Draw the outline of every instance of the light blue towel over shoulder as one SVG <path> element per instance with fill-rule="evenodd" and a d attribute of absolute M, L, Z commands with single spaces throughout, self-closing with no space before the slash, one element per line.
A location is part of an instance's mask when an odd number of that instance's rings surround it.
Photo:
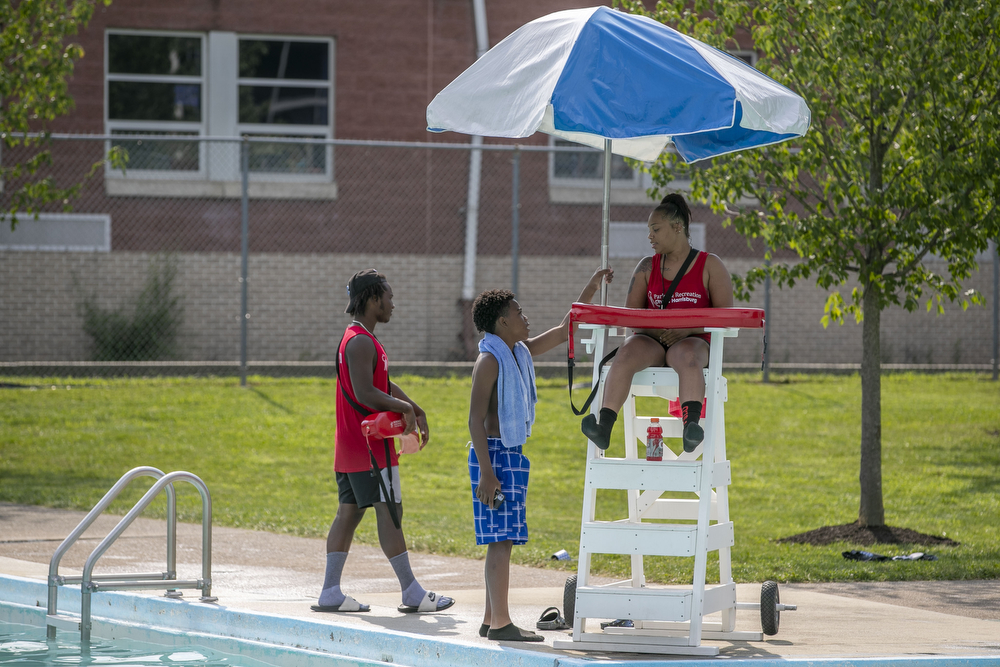
<path fill-rule="evenodd" d="M 497 384 L 498 406 L 498 414 L 501 438 L 505 447 L 516 447 L 524 444 L 530 435 L 535 416 L 535 406 L 537 399 L 534 369 L 530 353 L 524 342 L 517 342 L 513 352 L 501 338 L 491 333 L 487 333 L 479 343 L 479 351 L 489 353 L 496 358 L 499 367 Z"/>

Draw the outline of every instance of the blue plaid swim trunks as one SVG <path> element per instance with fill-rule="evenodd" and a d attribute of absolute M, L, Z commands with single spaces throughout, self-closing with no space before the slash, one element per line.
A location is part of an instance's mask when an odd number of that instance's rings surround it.
<path fill-rule="evenodd" d="M 526 544 L 528 536 L 525 505 L 530 466 L 528 458 L 523 455 L 521 446 L 510 448 L 504 447 L 499 438 L 488 438 L 489 454 L 494 473 L 501 482 L 501 491 L 506 498 L 498 510 L 493 510 L 481 502 L 475 495 L 475 489 L 480 480 L 480 469 L 475 449 L 470 447 L 469 464 L 476 538 L 477 545 L 482 545 L 509 540 L 514 544 Z"/>

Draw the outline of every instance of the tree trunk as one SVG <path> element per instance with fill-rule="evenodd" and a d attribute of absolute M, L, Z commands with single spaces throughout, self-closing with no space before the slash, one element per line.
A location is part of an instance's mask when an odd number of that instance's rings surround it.
<path fill-rule="evenodd" d="M 859 526 L 884 526 L 884 512 L 882 490 L 881 457 L 881 394 L 880 311 L 877 291 L 870 286 L 865 286 L 863 298 L 863 344 L 861 369 L 862 403 Z"/>

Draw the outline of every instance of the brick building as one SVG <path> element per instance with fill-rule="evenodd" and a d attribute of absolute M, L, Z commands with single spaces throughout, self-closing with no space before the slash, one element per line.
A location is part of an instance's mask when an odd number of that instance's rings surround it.
<path fill-rule="evenodd" d="M 81 301 L 89 298 L 109 309 L 126 308 L 141 291 L 151 260 L 169 255 L 178 269 L 175 287 L 185 307 L 178 348 L 181 358 L 197 361 L 233 359 L 239 350 L 240 136 L 281 137 L 284 141 L 249 144 L 250 359 L 331 360 L 343 322 L 343 284 L 357 268 L 373 264 L 390 275 L 397 297 L 397 313 L 383 334 L 396 359 L 433 361 L 464 358 L 462 293 L 469 185 L 468 151 L 333 143 L 328 140 L 467 143 L 468 136 L 427 134 L 424 113 L 434 95 L 475 60 L 477 47 L 473 0 L 388 0 L 373 6 L 339 1 L 187 0 L 164 2 L 118 0 L 97 11 L 78 39 L 86 51 L 69 86 L 77 108 L 50 128 L 59 133 L 109 135 L 109 141 L 55 141 L 53 175 L 67 182 L 78 182 L 111 144 L 129 150 L 127 173 L 106 169 L 87 182 L 72 214 L 54 211 L 0 235 L 0 277 L 9 288 L 0 296 L 0 361 L 88 359 L 91 342 L 82 329 Z M 537 330 L 557 321 L 600 259 L 601 164 L 595 155 L 525 152 L 520 162 L 518 295 Z M 819 326 L 824 294 L 805 285 L 775 294 L 771 351 L 776 362 L 839 362 L 860 360 L 860 330 L 852 325 L 826 330 Z M 512 285 L 511 152 L 483 153 L 475 289 Z M 882 326 L 908 339 L 896 344 L 898 362 L 907 354 L 924 362 L 988 361 L 988 312 L 976 308 L 958 319 L 887 312 Z M 620 303 L 633 264 L 646 252 L 647 178 L 618 160 L 614 165 L 612 261 L 619 273 L 611 302 Z M 740 272 L 761 261 L 762 249 L 746 242 L 704 207 L 694 207 L 693 241 Z M 491 47 L 522 24 L 550 12 L 593 4 L 557 0 L 481 2 Z M 750 336 L 731 346 L 731 360 L 759 359 L 760 341 Z M 917 331 L 947 339 L 945 359 L 928 343 Z M 160 134 L 191 136 L 190 142 L 129 138 Z M 555 145 L 549 136 L 537 135 L 521 143 L 541 147 Z M 736 53 L 753 62 L 749 43 Z M 985 274 L 974 286 L 988 292 Z M 304 138 L 329 141 L 325 144 L 294 142 Z"/>

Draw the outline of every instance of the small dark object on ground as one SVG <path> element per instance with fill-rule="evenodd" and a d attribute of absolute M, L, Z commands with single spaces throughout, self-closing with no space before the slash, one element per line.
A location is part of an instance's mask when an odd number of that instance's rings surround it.
<path fill-rule="evenodd" d="M 859 561 L 883 561 L 890 560 L 890 557 L 872 552 L 856 550 L 842 552 L 842 555 L 845 559 Z"/>
<path fill-rule="evenodd" d="M 949 538 L 923 534 L 910 529 L 887 526 L 863 527 L 855 523 L 833 526 L 827 526 L 795 535 L 778 539 L 778 543 L 809 544 L 815 546 L 823 546 L 838 542 L 844 542 L 868 546 L 875 544 L 910 544 L 926 546 L 957 546 L 961 544 Z"/>
<path fill-rule="evenodd" d="M 922 552 L 917 552 L 906 555 L 899 555 L 891 557 L 867 551 L 859 550 L 844 551 L 842 554 L 845 559 L 857 561 L 884 561 L 891 560 L 895 561 L 910 560 L 927 560 L 932 561 L 937 560 L 937 557 L 931 554 L 927 554 Z"/>
<path fill-rule="evenodd" d="M 571 627 L 566 623 L 564 618 L 560 614 L 559 609 L 555 607 L 548 607 L 541 615 L 536 623 L 536 627 L 541 630 L 559 630 L 568 629 Z"/>

